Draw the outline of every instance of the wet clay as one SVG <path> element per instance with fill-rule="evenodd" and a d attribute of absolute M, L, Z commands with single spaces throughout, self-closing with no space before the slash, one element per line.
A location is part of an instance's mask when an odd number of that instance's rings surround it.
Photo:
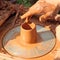
<path fill-rule="evenodd" d="M 23 43 L 29 43 L 27 44 L 31 43 L 35 43 L 37 39 L 37 38 L 36 25 L 33 23 L 23 23 L 21 26 L 21 31 L 20 36 L 22 37 L 19 37 L 23 40 L 20 41 Z"/>

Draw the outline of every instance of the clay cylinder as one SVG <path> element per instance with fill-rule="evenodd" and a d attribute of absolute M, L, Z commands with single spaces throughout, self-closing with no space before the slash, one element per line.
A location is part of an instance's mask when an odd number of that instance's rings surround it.
<path fill-rule="evenodd" d="M 56 36 L 57 40 L 59 40 L 60 42 L 60 26 L 59 24 L 56 28 Z"/>
<path fill-rule="evenodd" d="M 36 27 L 34 23 L 23 23 L 21 26 L 21 30 L 20 34 L 21 38 L 21 43 L 27 44 L 34 43 L 36 42 L 37 38 L 37 36 Z"/>

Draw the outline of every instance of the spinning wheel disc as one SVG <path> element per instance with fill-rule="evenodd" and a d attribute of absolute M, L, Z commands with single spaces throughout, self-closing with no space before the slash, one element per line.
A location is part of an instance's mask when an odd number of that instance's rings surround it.
<path fill-rule="evenodd" d="M 15 60 L 13 59 L 9 56 L 2 53 L 0 53 L 0 60 Z"/>
<path fill-rule="evenodd" d="M 30 58 L 39 57 L 44 55 L 51 51 L 55 45 L 55 38 L 53 33 L 49 30 L 48 30 L 45 28 L 39 25 L 36 25 L 36 29 L 38 34 L 40 37 L 38 38 L 40 38 L 41 36 L 42 40 L 41 42 L 40 39 L 38 39 L 38 42 L 33 44 L 27 45 L 29 46 L 24 46 L 20 44 L 19 44 L 16 42 L 13 41 L 16 39 L 14 39 L 20 32 L 20 26 L 18 26 L 8 31 L 3 38 L 3 44 L 4 48 L 8 53 L 12 55 L 21 57 L 26 58 Z M 15 42 L 13 43 L 9 42 L 11 41 Z M 21 39 L 20 38 L 20 40 L 21 40 Z"/>

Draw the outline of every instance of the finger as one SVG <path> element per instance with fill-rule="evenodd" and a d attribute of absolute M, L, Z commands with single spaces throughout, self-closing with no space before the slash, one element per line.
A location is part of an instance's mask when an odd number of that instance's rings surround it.
<path fill-rule="evenodd" d="M 57 14 L 55 17 L 56 22 L 57 21 L 60 21 L 60 14 Z"/>
<path fill-rule="evenodd" d="M 24 14 L 25 15 L 20 16 L 22 20 L 23 19 L 26 18 L 30 16 L 31 16 L 31 12 L 29 11 Z"/>

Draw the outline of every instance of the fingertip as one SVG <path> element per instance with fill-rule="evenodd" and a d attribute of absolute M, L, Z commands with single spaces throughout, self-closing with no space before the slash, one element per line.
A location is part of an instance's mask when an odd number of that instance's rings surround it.
<path fill-rule="evenodd" d="M 21 15 L 20 18 L 20 19 L 24 19 Z"/>
<path fill-rule="evenodd" d="M 41 17 L 39 17 L 39 21 L 41 22 Z"/>

